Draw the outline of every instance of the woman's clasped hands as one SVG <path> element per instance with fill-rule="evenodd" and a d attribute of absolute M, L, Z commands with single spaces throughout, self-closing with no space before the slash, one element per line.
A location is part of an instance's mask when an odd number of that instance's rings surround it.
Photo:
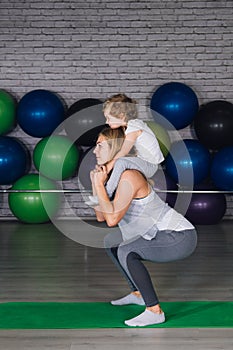
<path fill-rule="evenodd" d="M 104 185 L 108 178 L 108 176 L 107 169 L 105 165 L 96 165 L 95 169 L 93 169 L 90 173 L 91 182 L 96 186 L 101 184 Z"/>

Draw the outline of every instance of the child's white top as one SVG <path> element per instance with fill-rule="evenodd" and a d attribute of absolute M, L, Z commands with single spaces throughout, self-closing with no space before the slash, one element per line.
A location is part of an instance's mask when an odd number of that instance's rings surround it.
<path fill-rule="evenodd" d="M 147 125 L 144 121 L 137 119 L 131 119 L 133 120 L 129 120 L 125 132 L 126 135 L 132 132 L 134 132 L 140 130 L 142 131 L 141 135 L 138 136 L 136 140 L 134 145 L 137 153 L 137 156 L 151 163 L 156 164 L 160 164 L 164 159 L 164 157 L 162 153 L 157 139 L 155 135 L 152 131 Z"/>

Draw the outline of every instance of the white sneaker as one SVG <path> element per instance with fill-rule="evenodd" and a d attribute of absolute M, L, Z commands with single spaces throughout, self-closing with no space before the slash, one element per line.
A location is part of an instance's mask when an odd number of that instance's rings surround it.
<path fill-rule="evenodd" d="M 116 300 L 112 300 L 111 303 L 113 305 L 127 305 L 132 304 L 141 305 L 145 305 L 145 303 L 142 297 L 137 296 L 131 293 L 127 295 L 126 296 Z"/>
<path fill-rule="evenodd" d="M 145 326 L 163 323 L 165 322 L 165 315 L 164 313 L 158 314 L 146 309 L 145 311 L 136 317 L 133 318 L 129 320 L 126 320 L 125 323 L 126 325 L 135 327 L 138 326 Z"/>

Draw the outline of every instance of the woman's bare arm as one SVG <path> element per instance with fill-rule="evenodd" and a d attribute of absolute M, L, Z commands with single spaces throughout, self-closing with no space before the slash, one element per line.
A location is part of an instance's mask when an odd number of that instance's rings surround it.
<path fill-rule="evenodd" d="M 95 211 L 97 221 L 102 222 L 106 221 L 105 220 L 105 219 L 102 213 L 99 205 L 98 205 L 93 208 Z M 93 196 L 96 196 L 97 195 L 95 187 L 94 179 L 94 175 L 95 171 L 93 169 L 90 173 L 90 177 L 92 186 L 92 190 Z"/>
<path fill-rule="evenodd" d="M 96 192 L 98 197 L 100 210 L 108 226 L 112 227 L 118 224 L 123 217 L 127 211 L 130 205 L 133 198 L 139 197 L 141 192 L 143 197 L 148 194 L 148 186 L 147 182 L 138 171 L 134 170 L 126 170 L 122 175 L 119 183 L 117 189 L 114 199 L 111 203 L 105 189 L 104 184 L 104 174 L 100 172 L 96 172 L 94 179 Z"/>

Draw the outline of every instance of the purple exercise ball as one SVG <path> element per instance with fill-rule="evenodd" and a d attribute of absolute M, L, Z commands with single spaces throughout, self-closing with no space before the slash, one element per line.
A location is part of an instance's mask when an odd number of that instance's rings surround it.
<path fill-rule="evenodd" d="M 208 186 L 200 185 L 193 190 L 208 190 L 210 193 L 193 193 L 190 204 L 187 211 L 185 216 L 188 220 L 194 224 L 207 225 L 211 225 L 216 224 L 221 221 L 226 211 L 227 204 L 226 203 L 226 196 L 222 193 L 214 193 L 210 190 L 216 190 L 215 188 Z"/>

